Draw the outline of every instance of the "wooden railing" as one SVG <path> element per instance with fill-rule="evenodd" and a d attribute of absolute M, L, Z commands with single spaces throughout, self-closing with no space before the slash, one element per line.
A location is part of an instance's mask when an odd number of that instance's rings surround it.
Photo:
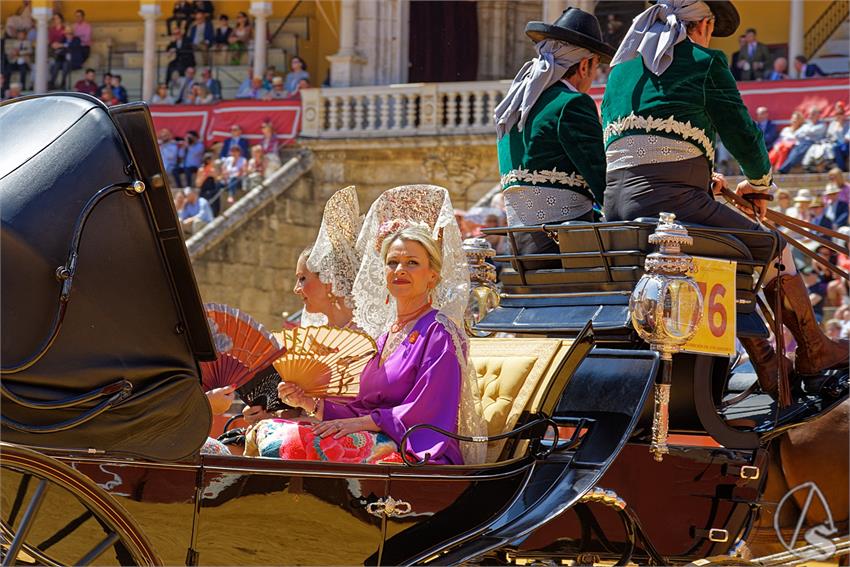
<path fill-rule="evenodd" d="M 829 39 L 835 31 L 850 14 L 850 2 L 847 0 L 834 0 L 823 13 L 815 22 L 805 34 L 804 43 L 804 50 L 807 58 L 813 57 L 817 52 Z"/>
<path fill-rule="evenodd" d="M 362 87 L 307 89 L 301 91 L 303 112 L 301 136 L 308 138 L 385 137 L 448 134 L 480 134 L 495 133 L 492 116 L 496 106 L 503 97 L 511 81 L 480 81 L 482 82 L 428 83 Z"/>

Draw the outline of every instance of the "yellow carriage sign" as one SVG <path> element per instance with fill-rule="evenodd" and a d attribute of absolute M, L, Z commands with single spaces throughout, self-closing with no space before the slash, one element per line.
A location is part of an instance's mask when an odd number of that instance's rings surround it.
<path fill-rule="evenodd" d="M 732 356 L 735 352 L 736 320 L 736 262 L 712 258 L 694 257 L 696 271 L 692 276 L 703 294 L 703 315 L 695 336 L 683 346 L 682 350 L 686 352 L 727 356 Z"/>

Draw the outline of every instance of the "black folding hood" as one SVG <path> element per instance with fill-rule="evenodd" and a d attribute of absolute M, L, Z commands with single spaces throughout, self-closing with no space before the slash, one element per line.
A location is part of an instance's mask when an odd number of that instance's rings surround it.
<path fill-rule="evenodd" d="M 63 449 L 82 449 L 135 455 L 164 460 L 189 459 L 205 440 L 212 416 L 200 385 L 198 361 L 215 359 L 215 351 L 162 166 L 149 112 L 142 102 L 109 109 L 90 96 L 65 93 L 17 99 L 0 104 L 0 301 L 3 315 L 0 321 L 2 378 L 0 392 L 3 441 Z"/>

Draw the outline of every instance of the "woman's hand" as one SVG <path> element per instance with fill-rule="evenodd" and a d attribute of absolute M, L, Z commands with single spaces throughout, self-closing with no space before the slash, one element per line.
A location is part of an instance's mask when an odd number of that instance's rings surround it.
<path fill-rule="evenodd" d="M 216 388 L 205 393 L 210 404 L 213 415 L 219 415 L 225 413 L 231 406 L 234 400 L 235 394 L 235 387 L 231 385 L 220 388 Z"/>
<path fill-rule="evenodd" d="M 312 411 L 316 403 L 316 399 L 305 394 L 303 389 L 296 384 L 281 381 L 277 386 L 278 396 L 282 402 L 292 407 L 302 408 L 306 411 Z"/>
<path fill-rule="evenodd" d="M 273 413 L 268 412 L 261 406 L 245 406 L 242 411 L 243 418 L 249 425 L 253 425 L 262 420 L 276 417 Z"/>
<path fill-rule="evenodd" d="M 377 432 L 381 430 L 375 423 L 369 415 L 356 418 L 350 418 L 319 422 L 312 427 L 313 433 L 323 439 L 332 434 L 334 439 L 338 439 L 348 434 L 363 431 L 370 431 Z"/>

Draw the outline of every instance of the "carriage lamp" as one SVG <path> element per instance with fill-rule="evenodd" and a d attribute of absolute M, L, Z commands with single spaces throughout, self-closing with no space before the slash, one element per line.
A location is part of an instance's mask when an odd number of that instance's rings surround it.
<path fill-rule="evenodd" d="M 497 277 L 495 267 L 486 261 L 495 256 L 496 252 L 485 238 L 477 237 L 464 240 L 463 247 L 469 268 L 471 285 L 469 301 L 464 319 L 467 335 L 475 337 L 486 337 L 493 333 L 475 330 L 474 326 L 499 305 L 500 298 L 496 281 Z"/>
<path fill-rule="evenodd" d="M 632 325 L 640 337 L 649 343 L 651 348 L 660 354 L 662 362 L 662 373 L 654 388 L 654 410 L 650 450 L 655 460 L 660 462 L 668 452 L 669 405 L 673 354 L 679 352 L 684 344 L 694 336 L 701 318 L 703 298 L 698 286 L 689 274 L 695 270 L 692 257 L 681 252 L 682 245 L 691 245 L 693 241 L 683 226 L 675 222 L 675 215 L 671 213 L 661 213 L 656 231 L 647 238 L 651 244 L 658 246 L 658 251 L 647 256 L 645 263 L 645 273 L 638 282 L 629 300 L 629 308 Z"/>

